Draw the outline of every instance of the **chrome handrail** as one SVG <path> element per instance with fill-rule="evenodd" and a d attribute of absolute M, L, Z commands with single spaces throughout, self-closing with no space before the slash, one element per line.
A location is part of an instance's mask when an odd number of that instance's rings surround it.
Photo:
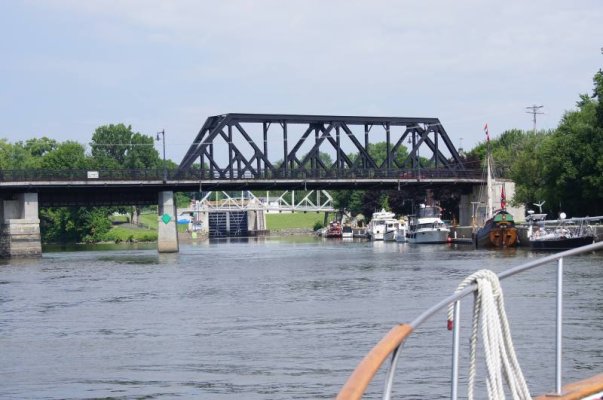
<path fill-rule="evenodd" d="M 558 261 L 557 280 L 556 349 L 555 383 L 556 394 L 561 394 L 561 382 L 562 378 L 561 371 L 562 327 L 562 290 L 563 258 L 603 249 L 603 241 L 550 255 L 506 270 L 497 275 L 500 280 L 554 261 Z M 460 325 L 459 317 L 460 311 L 460 300 L 476 290 L 478 285 L 473 284 L 454 294 L 450 295 L 422 313 L 409 324 L 414 331 L 437 312 L 454 303 L 453 353 L 452 366 L 452 377 L 451 398 L 455 400 L 458 390 L 458 345 Z M 383 399 L 387 400 L 391 399 L 391 392 L 393 384 L 393 379 L 402 343 L 392 352 L 390 366 L 386 376 Z"/>

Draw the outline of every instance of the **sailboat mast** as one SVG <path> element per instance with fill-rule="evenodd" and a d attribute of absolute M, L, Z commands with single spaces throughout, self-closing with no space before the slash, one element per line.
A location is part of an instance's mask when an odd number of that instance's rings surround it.
<path fill-rule="evenodd" d="M 487 162 L 487 202 L 488 206 L 487 211 L 487 219 L 491 218 L 492 216 L 493 203 L 492 194 L 492 185 L 491 162 L 491 158 L 489 154 L 488 153 Z"/>

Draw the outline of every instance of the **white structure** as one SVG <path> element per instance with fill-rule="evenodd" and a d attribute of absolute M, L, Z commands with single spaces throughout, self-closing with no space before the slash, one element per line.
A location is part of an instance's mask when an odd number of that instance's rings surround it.
<path fill-rule="evenodd" d="M 164 253 L 179 252 L 179 247 L 177 229 L 177 218 L 176 209 L 173 192 L 169 191 L 164 191 L 159 193 L 158 200 L 158 242 L 157 244 L 158 252 Z"/>
<path fill-rule="evenodd" d="M 40 222 L 38 215 L 38 193 L 20 193 L 9 199 L 0 199 L 0 258 L 41 256 Z"/>

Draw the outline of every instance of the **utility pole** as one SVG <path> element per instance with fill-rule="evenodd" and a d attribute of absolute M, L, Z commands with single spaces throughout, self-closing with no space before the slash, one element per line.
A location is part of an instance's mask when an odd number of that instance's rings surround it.
<path fill-rule="evenodd" d="M 163 144 L 163 182 L 166 183 L 167 179 L 167 170 L 165 152 L 165 130 L 161 130 L 163 131 L 157 132 L 156 139 L 158 142 L 160 139 L 160 133 Z"/>
<path fill-rule="evenodd" d="M 529 113 L 533 115 L 533 131 L 535 134 L 536 130 L 536 125 L 537 119 L 536 115 L 540 114 L 544 114 L 544 113 L 539 111 L 542 107 L 543 109 L 543 105 L 538 105 L 540 106 L 534 105 L 530 106 L 525 108 L 532 111 L 526 111 L 526 113 Z"/>

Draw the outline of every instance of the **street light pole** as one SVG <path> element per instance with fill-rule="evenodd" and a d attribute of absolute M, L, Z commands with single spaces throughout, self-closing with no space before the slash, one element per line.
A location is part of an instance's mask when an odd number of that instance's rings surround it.
<path fill-rule="evenodd" d="M 160 139 L 160 133 L 162 138 L 163 146 L 163 182 L 166 183 L 167 179 L 166 157 L 165 152 L 165 130 L 161 130 L 163 131 L 157 132 L 156 139 L 158 142 Z"/>

